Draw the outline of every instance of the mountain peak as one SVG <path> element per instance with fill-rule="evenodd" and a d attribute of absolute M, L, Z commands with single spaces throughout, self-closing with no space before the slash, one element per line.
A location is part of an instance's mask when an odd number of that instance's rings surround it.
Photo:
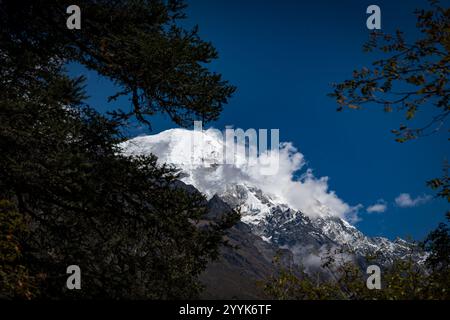
<path fill-rule="evenodd" d="M 369 238 L 348 222 L 337 211 L 345 212 L 352 209 L 327 188 L 327 177 L 316 179 L 308 170 L 301 181 L 293 180 L 293 172 L 300 168 L 292 157 L 292 147 L 288 146 L 287 152 L 281 156 L 282 168 L 279 174 L 273 177 L 261 176 L 246 163 L 241 158 L 236 164 L 224 164 L 222 160 L 224 144 L 215 130 L 195 131 L 180 129 L 171 129 L 155 135 L 137 137 L 121 144 L 124 153 L 129 155 L 156 154 L 159 162 L 172 164 L 180 168 L 184 174 L 181 179 L 185 183 L 194 187 L 211 199 L 215 197 L 219 198 L 231 208 L 240 208 L 242 222 L 248 225 L 254 234 L 279 247 L 291 250 L 297 262 L 302 260 L 306 254 L 310 255 L 314 252 L 319 255 L 334 248 L 343 248 L 359 256 L 380 254 L 386 263 L 396 257 L 404 257 L 410 252 L 411 244 L 403 240 L 392 242 L 385 238 Z M 293 158 L 303 157 L 298 155 Z"/>

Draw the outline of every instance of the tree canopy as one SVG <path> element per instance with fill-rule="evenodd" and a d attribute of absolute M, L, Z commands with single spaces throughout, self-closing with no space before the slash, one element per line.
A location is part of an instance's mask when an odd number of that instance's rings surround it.
<path fill-rule="evenodd" d="M 0 296 L 11 298 L 140 298 L 193 298 L 202 290 L 197 278 L 210 259 L 216 258 L 225 232 L 238 218 L 237 214 L 226 215 L 221 221 L 203 223 L 207 209 L 205 196 L 180 186 L 178 169 L 158 164 L 155 156 L 129 157 L 123 155 L 118 145 L 124 138 L 121 133 L 122 120 L 134 115 L 146 122 L 145 117 L 160 112 L 167 113 L 176 124 L 187 125 L 191 119 L 199 118 L 205 121 L 217 118 L 223 105 L 234 89 L 218 75 L 210 72 L 205 65 L 218 56 L 212 45 L 200 39 L 195 30 L 186 31 L 175 24 L 183 15 L 184 4 L 179 1 L 79 1 L 83 16 L 82 30 L 68 30 L 65 26 L 66 1 L 1 1 L 0 8 L 0 217 L 2 224 L 0 242 Z M 101 115 L 85 102 L 84 77 L 70 78 L 63 67 L 70 61 L 78 62 L 115 82 L 123 90 L 116 94 L 130 95 L 132 108 L 129 112 L 118 112 L 112 117 Z M 77 264 L 82 270 L 82 290 L 67 290 L 66 285 L 66 267 Z"/>
<path fill-rule="evenodd" d="M 335 99 L 338 105 L 338 112 L 345 108 L 360 109 L 366 104 L 381 105 L 386 112 L 398 111 L 404 112 L 406 121 L 411 120 L 417 116 L 419 110 L 428 109 L 427 114 L 435 115 L 421 127 L 413 127 L 405 123 L 400 124 L 399 128 L 392 130 L 397 142 L 402 143 L 432 134 L 450 131 L 447 123 L 450 113 L 450 8 L 443 6 L 439 1 L 429 0 L 431 8 L 416 10 L 417 21 L 416 25 L 419 35 L 413 43 L 406 40 L 407 35 L 398 29 L 395 35 L 385 34 L 381 32 L 373 32 L 368 43 L 364 47 L 365 51 L 371 52 L 376 50 L 381 51 L 382 58 L 374 61 L 371 68 L 364 67 L 360 70 L 354 70 L 352 78 L 334 85 L 334 91 L 328 95 Z M 449 164 L 447 159 L 443 159 L 443 176 L 427 181 L 427 185 L 437 191 L 437 196 L 445 199 L 450 202 Z M 422 114 L 419 120 L 424 121 Z"/>
<path fill-rule="evenodd" d="M 382 58 L 373 62 L 372 67 L 353 71 L 352 78 L 334 85 L 334 91 L 328 95 L 336 100 L 339 112 L 347 108 L 357 110 L 369 105 L 379 105 L 387 112 L 397 111 L 404 112 L 406 122 L 418 116 L 418 111 L 426 108 L 434 110 L 433 118 L 421 127 L 412 127 L 406 124 L 401 124 L 398 129 L 392 130 L 397 142 L 403 143 L 416 138 L 443 131 L 446 127 L 450 109 L 450 8 L 446 8 L 437 1 L 430 1 L 431 8 L 416 11 L 419 36 L 412 44 L 405 40 L 407 36 L 400 29 L 394 36 L 377 31 L 371 34 L 369 42 L 363 47 L 366 52 L 381 51 Z M 436 230 L 432 231 L 420 245 L 427 253 L 427 257 L 423 264 L 411 259 L 399 259 L 392 264 L 384 268 L 382 275 L 382 290 L 369 290 L 366 286 L 367 275 L 362 271 L 360 266 L 354 262 L 324 261 L 323 268 L 335 275 L 331 282 L 320 274 L 309 274 L 302 269 L 285 269 L 266 280 L 265 290 L 274 299 L 390 299 L 434 299 L 449 300 L 450 274 L 450 230 L 449 226 L 450 212 L 446 212 L 447 223 L 441 223 Z M 444 176 L 426 182 L 430 187 L 437 190 L 437 195 L 450 202 L 448 163 L 444 162 Z"/>

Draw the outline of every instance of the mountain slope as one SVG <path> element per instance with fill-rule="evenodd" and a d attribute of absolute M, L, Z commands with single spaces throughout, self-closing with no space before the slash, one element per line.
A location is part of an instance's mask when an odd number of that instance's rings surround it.
<path fill-rule="evenodd" d="M 256 169 L 247 163 L 244 154 L 237 154 L 235 163 L 224 164 L 223 157 L 225 144 L 215 132 L 209 130 L 200 132 L 181 129 L 171 129 L 155 135 L 134 138 L 122 144 L 123 152 L 129 155 L 135 155 L 152 153 L 156 155 L 161 163 L 171 163 L 183 171 L 182 182 L 193 186 L 212 200 L 216 198 L 221 200 L 232 208 L 240 208 L 242 216 L 242 223 L 247 226 L 240 225 L 241 231 L 247 227 L 255 237 L 252 241 L 256 243 L 261 239 L 273 249 L 278 248 L 287 249 L 292 252 L 294 261 L 303 264 L 308 268 L 320 267 L 321 259 L 330 252 L 346 251 L 346 258 L 352 259 L 369 255 L 378 255 L 378 263 L 389 264 L 393 259 L 406 257 L 411 251 L 412 245 L 400 239 L 393 241 L 381 237 L 373 238 L 367 237 L 347 221 L 339 210 L 350 212 L 352 208 L 338 199 L 334 193 L 323 187 L 323 178 L 314 180 L 307 174 L 305 182 L 292 181 L 292 173 L 288 172 L 289 181 L 284 182 L 287 174 L 271 177 L 261 177 Z M 304 207 L 302 201 L 296 202 L 275 188 L 271 188 L 271 184 L 278 183 L 277 179 L 281 180 L 280 189 L 286 184 L 297 188 L 299 198 L 309 204 Z M 295 162 L 298 155 L 288 154 L 287 161 Z M 320 191 L 309 192 L 306 188 L 311 181 L 316 184 L 311 189 Z M 252 268 L 250 263 L 246 268 Z M 294 169 L 302 166 L 293 166 Z M 300 194 L 305 192 L 306 196 Z"/>

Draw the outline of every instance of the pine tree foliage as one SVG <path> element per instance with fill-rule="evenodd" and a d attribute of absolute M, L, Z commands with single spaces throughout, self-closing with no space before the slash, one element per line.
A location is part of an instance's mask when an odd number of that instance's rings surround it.
<path fill-rule="evenodd" d="M 79 1 L 83 16 L 82 29 L 78 31 L 65 28 L 67 4 L 63 1 L 1 1 L 0 6 L 0 215 L 1 222 L 0 251 L 0 296 L 14 298 L 53 298 L 167 299 L 196 297 L 202 288 L 197 278 L 210 260 L 216 258 L 226 230 L 239 218 L 234 213 L 217 222 L 205 222 L 206 200 L 203 195 L 189 191 L 179 185 L 179 171 L 173 167 L 158 164 L 155 155 L 133 158 L 122 155 L 118 145 L 124 138 L 121 133 L 123 123 L 120 117 L 107 118 L 85 103 L 84 77 L 72 78 L 65 73 L 64 65 L 71 61 L 78 62 L 114 81 L 132 100 L 132 112 L 121 114 L 126 118 L 133 114 L 145 122 L 145 116 L 165 111 L 177 124 L 185 124 L 192 119 L 211 120 L 217 118 L 224 103 L 234 89 L 206 68 L 206 64 L 218 55 L 210 44 L 202 41 L 194 31 L 188 33 L 174 23 L 182 17 L 183 4 L 178 1 L 112 1 Z M 82 273 L 82 290 L 66 289 L 66 267 L 78 264 Z"/>

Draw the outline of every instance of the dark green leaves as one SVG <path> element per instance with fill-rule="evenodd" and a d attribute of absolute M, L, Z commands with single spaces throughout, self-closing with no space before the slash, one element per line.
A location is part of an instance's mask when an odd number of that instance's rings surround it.
<path fill-rule="evenodd" d="M 130 158 L 121 154 L 118 145 L 125 138 L 121 135 L 123 120 L 133 115 L 146 122 L 147 116 L 166 112 L 176 124 L 189 125 L 192 119 L 215 120 L 234 89 L 218 75 L 208 70 L 205 65 L 218 56 L 212 45 L 198 38 L 197 30 L 187 31 L 176 25 L 177 20 L 183 17 L 181 1 L 155 1 L 133 0 L 125 1 L 77 1 L 82 11 L 82 30 L 66 30 L 65 25 L 67 1 L 0 1 L 0 217 L 3 226 L 0 242 L 5 239 L 8 252 L 20 244 L 19 259 L 2 250 L 0 254 L 0 297 L 144 299 L 186 299 L 196 297 L 202 288 L 197 278 L 210 259 L 216 258 L 225 232 L 238 218 L 233 214 L 220 223 L 197 224 L 206 216 L 206 200 L 201 194 L 189 192 L 177 185 L 178 172 L 175 168 L 158 164 L 155 156 Z M 111 99 L 127 94 L 130 98 L 131 110 L 116 113 L 112 121 L 85 104 L 84 77 L 70 78 L 64 72 L 63 65 L 70 61 L 79 62 L 115 82 L 121 89 Z M 65 288 L 65 268 L 74 263 L 82 269 L 82 291 L 70 291 Z M 16 227 L 25 228 L 29 233 L 16 232 Z M 4 212 L 4 203 L 15 209 Z M 4 280 L 9 272 L 18 277 Z M 41 290 L 33 290 L 36 282 Z M 10 234 L 18 237 L 9 241 Z M 19 280 L 24 285 L 17 288 Z"/>

